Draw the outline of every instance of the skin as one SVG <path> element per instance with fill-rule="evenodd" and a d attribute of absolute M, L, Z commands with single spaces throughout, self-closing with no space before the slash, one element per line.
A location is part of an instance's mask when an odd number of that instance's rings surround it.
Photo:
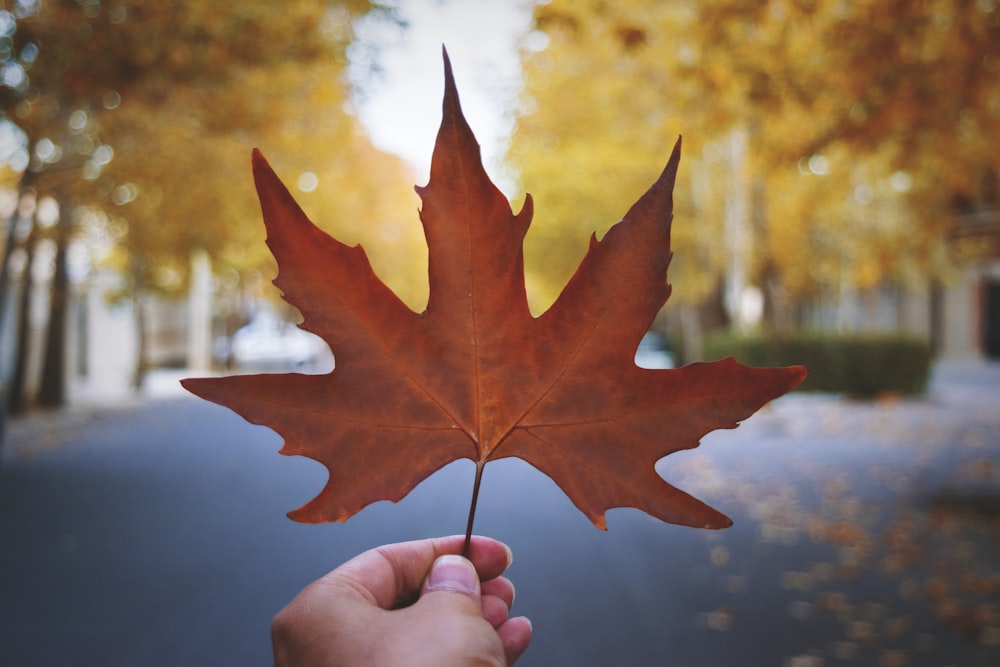
<path fill-rule="evenodd" d="M 306 587 L 275 617 L 272 627 L 272 639 L 277 667 L 481 667 L 502 667 L 512 665 L 526 649 L 531 637 L 531 623 L 524 617 L 507 618 L 514 599 L 514 586 L 501 573 L 511 564 L 511 553 L 504 543 L 478 535 L 472 538 L 468 560 L 461 556 L 465 536 L 453 536 L 387 545 L 362 553 Z"/>

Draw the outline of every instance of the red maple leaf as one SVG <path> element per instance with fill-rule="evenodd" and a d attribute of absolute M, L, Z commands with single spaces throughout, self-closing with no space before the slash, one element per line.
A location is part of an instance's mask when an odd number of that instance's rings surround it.
<path fill-rule="evenodd" d="M 661 479 L 653 467 L 659 458 L 697 446 L 701 437 L 714 429 L 733 428 L 770 400 L 794 388 L 806 376 L 804 368 L 757 369 L 726 360 L 667 370 L 642 369 L 633 363 L 637 345 L 671 292 L 665 275 L 671 256 L 672 191 L 680 155 L 680 140 L 659 179 L 600 241 L 594 237 L 580 266 L 555 303 L 538 318 L 530 315 L 525 290 L 522 244 L 533 214 L 530 195 L 517 215 L 484 171 L 477 143 L 462 113 L 447 55 L 443 118 L 433 155 L 429 185 L 417 189 L 423 204 L 420 214 L 429 248 L 429 300 L 425 312 L 415 314 L 375 275 L 362 248 L 345 246 L 312 224 L 260 154 L 254 151 L 253 169 L 271 249 L 280 267 L 275 283 L 304 317 L 301 327 L 322 337 L 335 353 L 336 367 L 327 375 L 270 374 L 184 380 L 184 387 L 205 399 L 230 407 L 249 421 L 270 427 L 285 439 L 281 453 L 315 458 L 329 469 L 329 480 L 318 496 L 288 516 L 304 522 L 344 521 L 375 500 L 399 500 L 430 474 L 460 457 L 477 463 L 470 527 L 483 467 L 490 461 L 515 455 L 550 476 L 593 523 L 604 529 L 607 509 L 633 506 L 667 522 L 709 528 L 728 527 L 730 519 Z"/>

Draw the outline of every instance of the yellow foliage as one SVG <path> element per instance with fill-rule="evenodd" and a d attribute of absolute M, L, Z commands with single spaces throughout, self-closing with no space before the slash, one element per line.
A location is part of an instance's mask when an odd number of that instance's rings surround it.
<path fill-rule="evenodd" d="M 36 13 L 18 21 L 13 52 L 26 52 L 24 44 L 38 44 L 37 55 L 26 69 L 31 87 L 25 92 L 4 97 L 5 111 L 25 131 L 31 143 L 49 139 L 60 142 L 63 161 L 34 167 L 35 188 L 63 201 L 102 211 L 110 240 L 118 245 L 108 259 L 130 276 L 133 290 L 176 291 L 185 287 L 187 264 L 194 249 L 208 250 L 223 286 L 264 286 L 275 270 L 263 242 L 264 233 L 250 170 L 250 149 L 260 146 L 320 226 L 367 247 L 375 266 L 412 306 L 421 307 L 423 273 L 412 175 L 402 161 L 377 151 L 362 134 L 358 121 L 345 110 L 347 95 L 343 72 L 353 19 L 374 6 L 365 0 L 218 3 L 190 0 L 162 3 L 125 0 L 114 3 L 40 3 Z M 96 167 L 89 155 L 100 145 L 112 156 Z M 84 121 L 68 134 L 72 113 Z M 412 212 L 412 221 L 397 223 L 402 212 Z"/>
<path fill-rule="evenodd" d="M 540 219 L 528 238 L 527 261 L 532 275 L 550 300 L 584 250 L 580 232 L 605 230 L 653 178 L 676 134 L 683 134 L 685 145 L 677 196 L 671 276 L 678 286 L 674 299 L 697 301 L 712 290 L 734 256 L 741 254 L 753 280 L 778 280 L 785 296 L 804 298 L 845 285 L 868 287 L 884 280 L 904 281 L 943 270 L 941 249 L 950 225 L 949 207 L 956 196 L 976 201 L 985 179 L 998 191 L 995 146 L 1000 144 L 1000 9 L 991 4 L 940 0 L 930 3 L 742 1 L 736 0 L 607 3 L 596 0 L 553 0 L 535 7 L 535 26 L 548 38 L 526 40 L 524 101 L 511 148 L 511 163 L 520 168 L 521 186 L 535 194 Z M 725 222 L 741 204 L 746 211 L 747 241 L 735 248 Z M 731 151 L 729 142 L 734 133 L 747 133 L 750 147 L 745 157 Z"/>

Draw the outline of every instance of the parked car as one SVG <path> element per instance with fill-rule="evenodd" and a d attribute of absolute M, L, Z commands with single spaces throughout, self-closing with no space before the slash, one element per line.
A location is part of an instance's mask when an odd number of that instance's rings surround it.
<path fill-rule="evenodd" d="M 289 323 L 271 316 L 256 318 L 235 332 L 230 342 L 228 351 L 230 363 L 237 369 L 256 370 L 325 370 L 319 366 L 332 367 L 332 353 L 322 339 Z"/>
<path fill-rule="evenodd" d="M 636 365 L 642 368 L 653 369 L 669 369 L 675 367 L 675 358 L 665 339 L 655 332 L 647 332 L 641 340 L 636 351 L 635 360 Z"/>

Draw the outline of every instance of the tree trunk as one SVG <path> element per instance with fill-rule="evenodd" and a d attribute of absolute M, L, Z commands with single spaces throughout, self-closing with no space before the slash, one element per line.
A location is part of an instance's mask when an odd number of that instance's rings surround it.
<path fill-rule="evenodd" d="M 792 313 L 793 305 L 783 284 L 781 274 L 770 261 L 765 264 L 762 274 L 761 282 L 763 286 L 763 319 L 765 330 L 774 335 L 781 337 L 790 334 L 795 328 L 794 318 Z"/>
<path fill-rule="evenodd" d="M 31 222 L 22 217 L 20 206 L 18 206 L 7 221 L 7 236 L 2 263 L 2 269 L 0 269 L 0 336 L 5 332 L 5 320 L 7 312 L 7 302 L 9 295 L 9 264 L 14 251 L 18 246 L 21 240 L 19 236 L 22 228 L 21 222 Z M 24 195 L 36 178 L 35 174 L 29 171 L 22 174 L 19 190 L 19 203 Z M 2 380 L 3 374 L 2 362 L 0 365 L 0 380 Z"/>
<path fill-rule="evenodd" d="M 5 332 L 5 322 L 7 310 L 7 302 L 9 290 L 9 268 L 11 257 L 17 245 L 17 230 L 19 218 L 15 213 L 11 218 L 6 221 L 7 229 L 7 235 L 2 262 L 2 268 L 0 268 L 0 334 Z"/>
<path fill-rule="evenodd" d="M 10 260 L 17 242 L 17 235 L 18 217 L 15 212 L 6 222 L 7 226 L 7 235 L 2 262 L 0 269 L 0 342 L 7 338 L 7 321 L 9 286 L 9 270 Z M 2 448 L 6 427 L 6 420 L 8 404 L 8 390 L 5 384 L 7 373 L 7 351 L 5 345 L 0 344 L 0 456 L 2 456 Z"/>
<path fill-rule="evenodd" d="M 2 447 L 6 430 L 6 421 L 8 402 L 8 393 L 5 384 L 7 375 L 6 371 L 7 351 L 2 342 L 7 337 L 6 319 L 9 289 L 9 265 L 16 241 L 16 231 L 18 218 L 15 212 L 6 222 L 7 226 L 7 235 L 2 264 L 0 268 L 0 460 L 2 460 Z"/>
<path fill-rule="evenodd" d="M 57 247 L 55 262 L 55 270 L 52 281 L 49 319 L 42 376 L 38 400 L 43 407 L 59 407 L 65 404 L 66 396 L 66 371 L 67 317 L 69 282 L 67 267 L 68 246 L 70 241 L 72 221 L 68 215 L 63 215 L 59 220 L 56 239 Z"/>
<path fill-rule="evenodd" d="M 738 331 L 744 331 L 750 326 L 745 317 L 744 300 L 751 285 L 749 262 L 754 241 L 752 220 L 753 183 L 749 169 L 748 158 L 750 132 L 747 127 L 737 127 L 730 132 L 728 153 L 731 180 L 726 191 L 726 199 L 724 241 L 728 257 L 725 279 L 724 301 L 728 317 Z"/>
<path fill-rule="evenodd" d="M 144 301 L 140 290 L 136 289 L 133 298 L 133 303 L 135 318 L 137 342 L 136 349 L 135 370 L 133 378 L 133 390 L 137 392 L 141 391 L 148 370 L 147 321 Z"/>
<path fill-rule="evenodd" d="M 212 343 L 212 273 L 210 257 L 204 249 L 198 248 L 191 254 L 190 271 L 191 278 L 188 299 L 188 312 L 189 318 L 186 351 L 187 369 L 202 371 L 211 369 L 213 356 Z"/>
<path fill-rule="evenodd" d="M 7 334 L 8 301 L 10 293 L 10 262 L 14 252 L 19 244 L 19 230 L 21 226 L 22 218 L 19 205 L 7 221 L 7 235 L 2 264 L 0 268 L 0 342 L 4 340 Z M 2 453 L 2 446 L 5 433 L 8 410 L 12 392 L 5 384 L 7 373 L 6 363 L 8 358 L 6 348 L 0 343 L 0 456 Z M 31 172 L 24 172 L 19 188 L 19 200 L 34 177 Z"/>
<path fill-rule="evenodd" d="M 702 360 L 703 356 L 704 331 L 702 326 L 700 305 L 692 304 L 679 304 L 679 319 L 681 327 L 681 337 L 683 341 L 683 358 L 677 360 L 679 365 Z"/>
<path fill-rule="evenodd" d="M 37 236 L 36 230 L 32 230 L 25 244 L 26 258 L 22 281 L 22 287 L 16 315 L 17 327 L 15 341 L 15 366 L 8 395 L 8 408 L 11 415 L 24 414 L 30 407 L 31 401 L 27 391 L 27 381 L 31 350 L 30 337 L 30 307 L 32 292 L 32 274 Z"/>

